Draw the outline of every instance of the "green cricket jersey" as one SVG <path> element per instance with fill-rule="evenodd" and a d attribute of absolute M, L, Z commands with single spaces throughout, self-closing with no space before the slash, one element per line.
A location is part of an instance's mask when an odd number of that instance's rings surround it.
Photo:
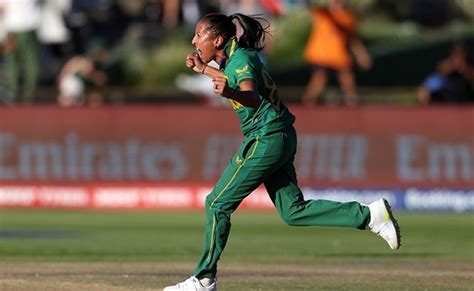
<path fill-rule="evenodd" d="M 295 118 L 282 103 L 276 91 L 275 85 L 260 61 L 256 51 L 238 48 L 235 37 L 226 44 L 225 51 L 228 58 L 224 69 L 224 73 L 231 88 L 239 91 L 239 83 L 244 80 L 252 79 L 256 82 L 262 103 L 257 109 L 249 108 L 229 99 L 240 120 L 242 130 L 245 136 L 244 140 L 210 193 L 205 199 L 206 219 L 206 229 L 203 253 L 194 271 L 196 278 L 215 278 L 217 273 L 217 264 L 224 249 L 231 229 L 231 214 L 238 208 L 242 201 L 263 183 L 273 204 L 284 221 L 289 225 L 310 226 L 344 226 L 365 229 L 370 218 L 370 210 L 357 202 L 342 203 L 320 199 L 316 200 L 306 200 L 297 183 L 295 168 L 293 164 L 297 146 L 297 136 L 293 125 Z"/>
<path fill-rule="evenodd" d="M 283 130 L 294 123 L 295 117 L 289 112 L 287 108 L 282 102 L 277 92 L 275 83 L 267 72 L 265 67 L 261 62 L 257 52 L 253 50 L 238 47 L 237 39 L 233 37 L 227 43 L 225 47 L 225 53 L 228 58 L 224 66 L 224 71 L 229 87 L 235 90 L 240 91 L 239 85 L 241 81 L 251 79 L 256 83 L 261 100 L 261 105 L 257 108 L 246 107 L 236 101 L 228 99 L 240 119 L 241 129 L 245 136 L 260 135 Z"/>

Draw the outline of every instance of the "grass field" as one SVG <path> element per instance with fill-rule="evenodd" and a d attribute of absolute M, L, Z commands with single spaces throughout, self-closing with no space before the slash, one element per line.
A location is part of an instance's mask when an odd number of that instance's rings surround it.
<path fill-rule="evenodd" d="M 219 290 L 319 290 L 323 289 L 340 290 L 468 290 L 474 288 L 474 214 L 416 214 L 402 213 L 398 215 L 402 230 L 402 247 L 398 252 L 390 251 L 386 243 L 369 232 L 341 228 L 309 227 L 300 228 L 286 226 L 275 213 L 236 212 L 233 217 L 232 232 L 226 249 L 220 261 Z M 0 214 L 0 290 L 159 290 L 164 286 L 184 279 L 190 275 L 201 251 L 203 237 L 204 217 L 201 212 L 110 212 L 9 210 L 1 209 Z"/>

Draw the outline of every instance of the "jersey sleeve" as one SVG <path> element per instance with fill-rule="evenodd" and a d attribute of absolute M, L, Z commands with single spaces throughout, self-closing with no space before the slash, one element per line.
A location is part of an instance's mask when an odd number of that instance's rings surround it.
<path fill-rule="evenodd" d="M 248 57 L 242 57 L 235 61 L 235 62 L 232 67 L 232 74 L 235 76 L 236 84 L 240 84 L 242 81 L 247 80 L 257 80 L 257 78 L 256 71 L 254 65 L 250 62 Z"/>

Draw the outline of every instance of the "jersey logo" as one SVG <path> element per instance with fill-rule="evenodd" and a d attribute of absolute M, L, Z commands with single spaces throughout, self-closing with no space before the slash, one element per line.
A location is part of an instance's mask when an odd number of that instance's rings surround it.
<path fill-rule="evenodd" d="M 243 161 L 238 155 L 235 160 L 236 163 L 240 165 L 241 165 Z"/>
<path fill-rule="evenodd" d="M 248 65 L 245 65 L 242 69 L 238 69 L 234 70 L 237 72 L 235 73 L 241 74 L 247 71 L 248 69 Z"/>

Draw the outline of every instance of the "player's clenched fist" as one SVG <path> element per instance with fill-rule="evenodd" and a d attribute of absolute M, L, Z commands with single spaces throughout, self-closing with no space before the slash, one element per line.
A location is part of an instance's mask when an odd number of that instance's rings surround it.
<path fill-rule="evenodd" d="M 202 72 L 206 65 L 202 61 L 196 53 L 190 53 L 192 54 L 188 54 L 186 58 L 186 67 L 187 67 L 198 73 L 202 73 Z"/>
<path fill-rule="evenodd" d="M 227 80 L 224 78 L 226 77 L 215 77 L 213 80 L 213 85 L 214 93 L 215 93 L 228 98 L 230 97 L 230 90 L 232 90 L 228 87 Z"/>

